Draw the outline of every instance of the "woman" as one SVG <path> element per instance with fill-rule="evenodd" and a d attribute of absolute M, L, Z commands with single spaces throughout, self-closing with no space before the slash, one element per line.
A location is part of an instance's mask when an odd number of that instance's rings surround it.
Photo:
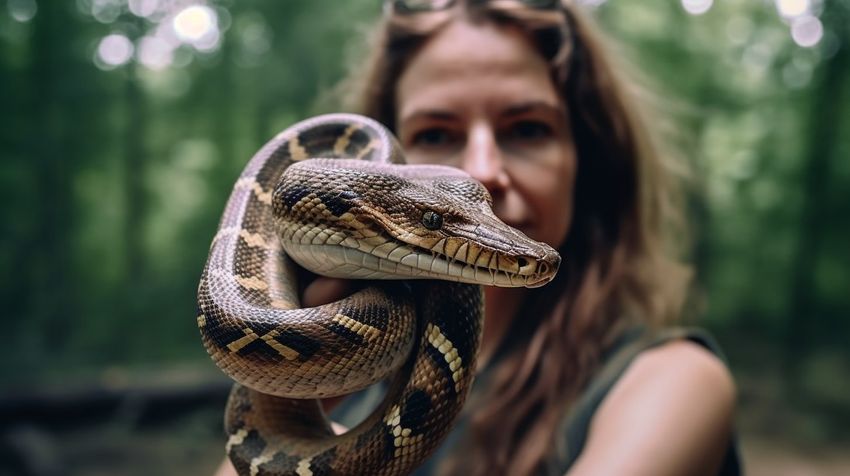
<path fill-rule="evenodd" d="M 485 289 L 486 316 L 476 383 L 459 423 L 442 448 L 422 467 L 422 473 L 455 474 L 683 475 L 736 474 L 738 464 L 731 438 L 735 394 L 733 380 L 708 339 L 697 331 L 669 330 L 683 302 L 687 270 L 667 256 L 662 230 L 669 223 L 671 186 L 648 130 L 587 21 L 571 4 L 555 0 L 389 0 L 372 55 L 356 78 L 361 82 L 356 109 L 388 125 L 399 137 L 409 162 L 458 166 L 485 185 L 493 197 L 495 212 L 503 221 L 558 249 L 563 259 L 558 277 L 551 284 L 536 290 L 495 288 Z M 319 305 L 345 296 L 349 286 L 343 281 L 319 278 L 304 290 L 304 305 Z M 364 416 L 354 409 L 373 406 L 378 396 L 368 393 L 347 399 L 335 413 L 349 424 Z"/>

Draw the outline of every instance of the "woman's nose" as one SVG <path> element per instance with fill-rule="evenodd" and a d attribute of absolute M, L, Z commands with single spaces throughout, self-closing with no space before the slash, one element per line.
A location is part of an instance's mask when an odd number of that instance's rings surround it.
<path fill-rule="evenodd" d="M 474 178 L 483 184 L 492 194 L 507 185 L 503 159 L 495 133 L 492 128 L 482 125 L 473 127 L 468 136 L 462 159 L 462 168 Z"/>

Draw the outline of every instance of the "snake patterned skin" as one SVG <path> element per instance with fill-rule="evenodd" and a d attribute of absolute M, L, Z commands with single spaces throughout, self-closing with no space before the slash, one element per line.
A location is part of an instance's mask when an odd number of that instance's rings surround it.
<path fill-rule="evenodd" d="M 403 158 L 393 135 L 374 120 L 355 115 L 335 114 L 308 119 L 285 130 L 263 147 L 248 164 L 235 185 L 214 238 L 198 290 L 198 323 L 205 347 L 217 365 L 236 382 L 226 409 L 227 452 L 239 474 L 408 474 L 433 451 L 448 432 L 470 389 L 483 319 L 482 285 L 537 287 L 552 279 L 561 259 L 551 247 L 532 240 L 495 218 L 489 193 L 462 171 L 451 167 L 402 165 Z M 342 435 L 334 435 L 318 399 L 354 392 L 386 378 L 392 378 L 385 401 L 365 421 Z M 296 263 L 319 275 L 369 280 L 355 293 L 340 301 L 314 308 L 300 308 Z"/>

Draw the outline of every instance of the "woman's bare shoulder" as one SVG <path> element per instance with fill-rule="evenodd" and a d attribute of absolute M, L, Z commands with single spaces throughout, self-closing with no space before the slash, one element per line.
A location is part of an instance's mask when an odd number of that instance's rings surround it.
<path fill-rule="evenodd" d="M 586 446 L 570 473 L 578 475 L 605 474 L 661 475 L 698 474 L 715 474 L 721 463 L 731 434 L 736 395 L 735 385 L 728 368 L 714 353 L 691 341 L 677 340 L 641 353 L 629 367 L 599 407 L 592 421 Z"/>

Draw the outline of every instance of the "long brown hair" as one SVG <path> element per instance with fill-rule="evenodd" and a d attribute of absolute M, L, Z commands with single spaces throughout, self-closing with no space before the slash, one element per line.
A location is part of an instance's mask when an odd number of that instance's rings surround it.
<path fill-rule="evenodd" d="M 568 108 L 578 160 L 573 221 L 565 243 L 558 247 L 564 262 L 556 280 L 539 290 L 533 290 L 513 324 L 524 345 L 516 345 L 494 368 L 483 406 L 471 416 L 471 436 L 466 457 L 451 462 L 452 474 L 527 474 L 538 471 L 552 448 L 557 425 L 599 365 L 601 354 L 626 327 L 640 323 L 653 327 L 669 322 L 679 314 L 689 276 L 688 269 L 673 259 L 665 244 L 665 230 L 677 208 L 671 205 L 675 189 L 639 105 L 611 61 L 609 53 L 589 19 L 568 3 L 555 10 L 532 9 L 510 0 L 470 3 L 462 2 L 449 10 L 384 18 L 376 31 L 370 57 L 352 77 L 353 110 L 371 116 L 394 129 L 396 122 L 396 83 L 406 67 L 423 45 L 451 21 L 492 22 L 500 26 L 518 28 L 532 41 L 540 55 L 550 62 L 552 78 Z"/>

